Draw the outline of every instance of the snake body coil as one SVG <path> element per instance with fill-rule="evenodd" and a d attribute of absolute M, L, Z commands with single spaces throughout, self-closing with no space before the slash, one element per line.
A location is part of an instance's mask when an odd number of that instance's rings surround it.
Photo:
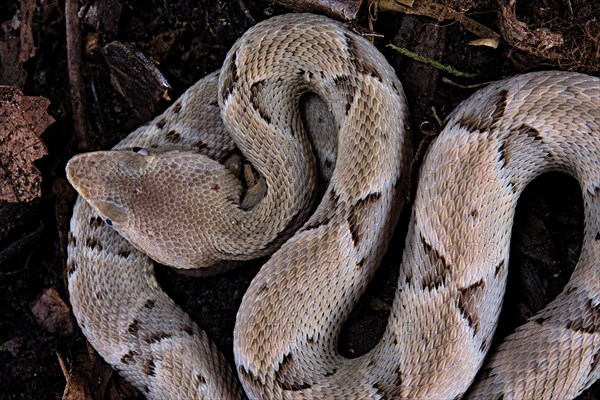
<path fill-rule="evenodd" d="M 570 399 L 599 379 L 600 366 L 600 80 L 586 75 L 562 72 L 534 72 L 495 83 L 475 93 L 448 117 L 443 131 L 430 147 L 422 168 L 393 307 L 383 339 L 371 352 L 352 360 L 337 354 L 337 338 L 342 324 L 365 289 L 385 251 L 400 210 L 411 154 L 406 99 L 392 68 L 372 45 L 339 23 L 320 16 L 299 14 L 275 17 L 252 28 L 232 47 L 219 74 L 212 74 L 193 86 L 168 110 L 124 139 L 113 151 L 78 155 L 67 164 L 68 178 L 82 196 L 75 206 L 69 242 L 69 288 L 74 312 L 85 335 L 102 356 L 150 399 L 236 399 L 244 397 L 267 399 L 400 399 L 505 398 Z M 484 361 L 497 322 L 506 283 L 511 227 L 517 200 L 524 187 L 537 176 L 553 169 L 575 175 L 582 189 L 585 217 L 584 240 L 579 261 L 567 286 L 557 298 L 502 343 L 485 365 L 479 381 L 472 384 Z M 136 248 L 167 264 L 182 268 L 209 266 L 224 268 L 224 262 L 255 258 L 277 250 L 254 279 L 239 309 L 234 335 L 235 374 L 209 339 L 159 287 L 153 275 L 152 261 Z M 265 181 L 245 191 L 236 176 L 223 165 L 236 145 Z M 304 125 L 319 126 L 321 115 L 328 115 L 337 135 L 337 154 L 318 133 L 305 134 Z M 326 193 L 307 221 L 317 186 L 316 164 L 333 167 Z M 306 93 L 316 93 L 328 108 L 302 116 L 297 106 Z M 148 151 L 122 150 L 141 146 Z"/>

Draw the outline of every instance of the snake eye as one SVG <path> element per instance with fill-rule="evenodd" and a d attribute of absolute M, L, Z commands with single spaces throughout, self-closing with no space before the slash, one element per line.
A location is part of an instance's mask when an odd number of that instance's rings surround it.
<path fill-rule="evenodd" d="M 133 147 L 132 150 L 134 152 L 145 156 L 149 155 L 149 151 L 144 148 L 140 147 Z"/>
<path fill-rule="evenodd" d="M 118 228 L 120 227 L 120 224 L 105 216 L 104 221 L 106 224 L 107 225 L 111 227 Z"/>

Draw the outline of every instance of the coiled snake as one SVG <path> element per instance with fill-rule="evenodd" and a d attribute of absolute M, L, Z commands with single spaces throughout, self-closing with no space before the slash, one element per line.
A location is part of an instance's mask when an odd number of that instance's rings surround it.
<path fill-rule="evenodd" d="M 193 86 L 164 113 L 123 140 L 113 151 L 82 154 L 69 161 L 66 175 L 82 197 L 74 208 L 69 244 L 68 279 L 73 310 L 86 337 L 101 355 L 150 399 L 234 399 L 247 397 L 266 399 L 453 399 L 464 395 L 479 399 L 572 398 L 600 377 L 600 80 L 583 74 L 560 72 L 529 73 L 489 85 L 461 104 L 446 120 L 445 128 L 428 151 L 420 176 L 393 307 L 384 336 L 372 351 L 356 359 L 346 359 L 336 352 L 339 329 L 377 267 L 400 211 L 411 154 L 406 103 L 400 82 L 382 55 L 372 45 L 337 22 L 315 15 L 294 14 L 272 18 L 253 27 L 232 47 L 219 74 L 212 74 Z M 532 178 L 554 169 L 576 176 L 583 194 L 585 221 L 583 246 L 577 266 L 562 294 L 505 340 L 487 361 L 479 381 L 469 388 L 488 351 L 501 306 L 506 279 L 512 219 L 519 194 Z M 151 260 L 122 238 L 161 262 L 182 268 L 227 267 L 224 262 L 259 257 L 277 249 L 252 282 L 238 313 L 234 336 L 235 374 L 203 331 L 162 292 L 154 278 Z M 307 137 L 298 107 L 301 96 L 313 92 L 324 102 L 338 136 L 324 143 L 337 143 L 337 150 L 318 150 L 319 134 Z M 223 163 L 235 145 L 261 176 L 259 184 L 247 190 Z M 326 192 L 309 217 L 317 186 L 316 162 L 334 167 Z"/>

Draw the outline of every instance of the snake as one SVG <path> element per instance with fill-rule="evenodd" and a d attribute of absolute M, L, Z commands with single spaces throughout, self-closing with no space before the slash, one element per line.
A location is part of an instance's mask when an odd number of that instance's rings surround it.
<path fill-rule="evenodd" d="M 73 311 L 86 339 L 114 369 L 150 399 L 560 399 L 575 397 L 600 378 L 600 79 L 585 74 L 560 71 L 529 72 L 489 84 L 456 107 L 427 151 L 419 175 L 392 309 L 382 338 L 367 354 L 347 359 L 336 348 L 341 327 L 364 292 L 388 246 L 406 197 L 413 154 L 407 100 L 393 68 L 370 42 L 335 20 L 313 14 L 288 14 L 263 21 L 248 30 L 229 50 L 222 68 L 194 84 L 164 112 L 129 135 L 111 150 L 78 154 L 66 164 L 67 178 L 80 195 L 74 208 L 68 240 L 67 284 Z M 517 201 L 526 184 L 548 171 L 561 171 L 576 177 L 582 193 L 585 223 L 582 249 L 576 266 L 563 292 L 489 353 L 506 286 L 511 230 Z M 261 256 L 269 256 L 243 297 L 234 328 L 234 367 L 230 366 L 206 333 L 162 291 L 155 278 L 152 260 L 190 272 L 214 274 Z M 251 165 L 253 183 L 239 170 Z"/>

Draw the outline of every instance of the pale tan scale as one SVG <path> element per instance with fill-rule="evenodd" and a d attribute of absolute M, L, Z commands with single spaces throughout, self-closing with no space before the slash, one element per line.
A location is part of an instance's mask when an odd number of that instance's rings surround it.
<path fill-rule="evenodd" d="M 341 326 L 366 287 L 382 257 L 401 208 L 411 155 L 407 105 L 399 80 L 382 55 L 364 39 L 326 17 L 300 14 L 274 17 L 253 27 L 232 47 L 219 74 L 213 73 L 192 87 L 164 113 L 131 134 L 112 151 L 79 155 L 69 162 L 66 175 L 95 211 L 81 198 L 74 209 L 69 245 L 69 287 L 73 309 L 84 334 L 101 355 L 150 399 L 370 399 L 538 398 L 562 399 L 575 397 L 600 377 L 600 79 L 581 74 L 549 71 L 525 74 L 489 85 L 464 102 L 448 117 L 444 129 L 428 151 L 422 167 L 392 311 L 383 338 L 368 354 L 348 360 L 337 353 L 337 339 Z M 569 173 L 580 182 L 584 204 L 585 222 L 583 247 L 576 269 L 563 292 L 525 325 L 507 338 L 482 366 L 491 342 L 505 290 L 512 221 L 520 192 L 532 179 L 552 169 Z M 252 282 L 238 313 L 234 335 L 235 373 L 204 333 L 162 292 L 153 276 L 151 260 L 118 235 L 115 230 L 158 261 L 181 268 L 209 267 L 221 270 L 232 262 L 274 253 Z M 246 192 L 230 154 L 236 146 L 261 177 L 257 185 Z M 319 185 L 318 166 L 327 189 L 313 211 Z M 96 212 L 114 226 L 107 226 Z"/>

